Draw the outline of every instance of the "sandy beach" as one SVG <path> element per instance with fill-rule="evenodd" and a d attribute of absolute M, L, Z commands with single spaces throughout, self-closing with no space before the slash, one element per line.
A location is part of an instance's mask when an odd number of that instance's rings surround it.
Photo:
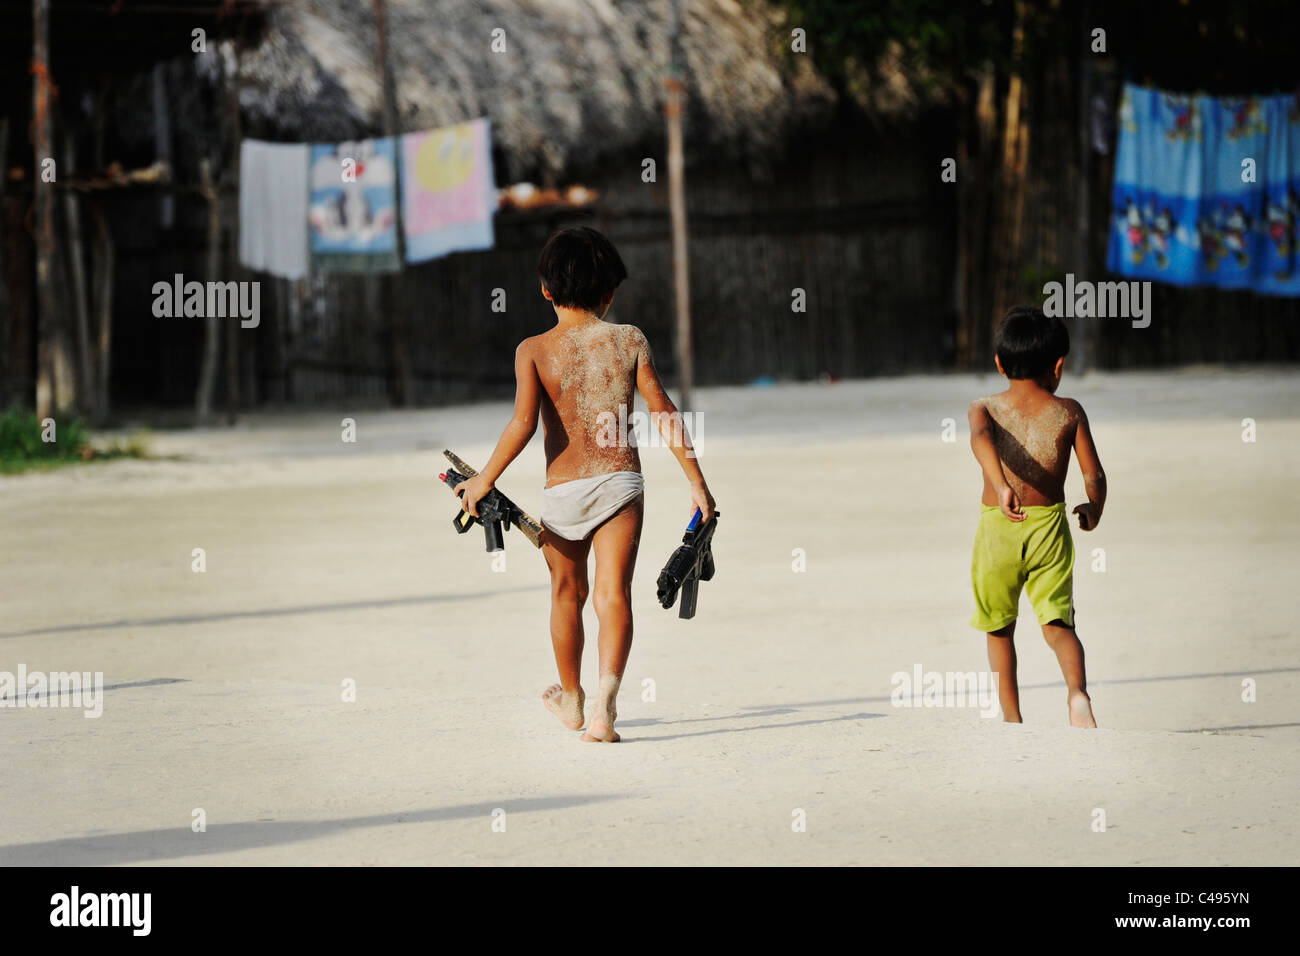
<path fill-rule="evenodd" d="M 545 563 L 516 530 L 507 534 L 504 569 L 485 553 L 481 532 L 453 534 L 454 498 L 437 480 L 444 446 L 481 465 L 509 414 L 505 403 L 416 411 L 350 409 L 247 416 L 236 428 L 156 433 L 154 451 L 177 460 L 120 461 L 0 478 L 0 670 L 103 672 L 102 717 L 68 706 L 1 710 L 0 756 L 8 783 L 0 800 L 0 864 L 813 864 L 1278 865 L 1300 858 L 1300 639 L 1295 630 L 1300 539 L 1300 376 L 1292 368 L 1067 375 L 1060 390 L 1086 406 L 1111 488 L 1101 527 L 1075 536 L 1078 622 L 1100 731 L 1070 730 L 1059 669 L 1029 616 L 1018 635 L 1024 726 L 1006 725 L 969 707 L 897 707 L 891 699 L 895 673 L 983 671 L 984 636 L 970 628 L 970 547 L 978 512 L 979 472 L 967 446 L 966 406 L 1001 380 L 970 375 L 700 390 L 701 462 L 720 509 L 716 579 L 701 586 L 699 616 L 684 622 L 654 602 L 654 578 L 681 537 L 689 506 L 686 483 L 666 449 L 643 448 L 648 514 L 634 589 L 636 636 L 620 702 L 619 746 L 584 745 L 541 707 L 540 694 L 553 679 Z M 539 434 L 499 486 L 536 515 L 544 467 Z M 595 615 L 588 607 L 585 676 L 595 685 Z M 342 418 L 355 419 L 357 442 L 340 441 Z M 1085 500 L 1073 468 L 1067 506 Z M 192 571 L 194 549 L 203 548 L 206 572 Z M 1243 419 L 1254 420 L 1256 441 L 1243 442 Z"/>

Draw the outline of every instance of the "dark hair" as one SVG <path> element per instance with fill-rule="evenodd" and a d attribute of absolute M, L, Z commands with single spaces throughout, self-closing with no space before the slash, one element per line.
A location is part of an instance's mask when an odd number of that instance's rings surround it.
<path fill-rule="evenodd" d="M 625 265 L 612 243 L 598 231 L 586 226 L 571 226 L 560 229 L 550 236 L 540 254 L 537 268 L 538 274 L 556 305 L 595 311 L 627 276 Z"/>
<path fill-rule="evenodd" d="M 1051 372 L 1057 360 L 1068 354 L 1070 345 L 1068 331 L 1063 321 L 1058 316 L 1048 317 L 1038 307 L 1016 306 L 1008 310 L 997 327 L 995 335 L 995 352 L 1007 377 L 1013 379 L 1037 379 Z"/>

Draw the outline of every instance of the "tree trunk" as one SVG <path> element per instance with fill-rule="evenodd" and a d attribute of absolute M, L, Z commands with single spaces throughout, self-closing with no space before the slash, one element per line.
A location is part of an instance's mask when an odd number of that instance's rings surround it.
<path fill-rule="evenodd" d="M 1005 311 L 1019 300 L 1021 293 L 1022 246 L 1026 185 L 1029 125 L 1024 115 L 1025 91 L 1021 74 L 1024 39 L 1024 2 L 1020 0 L 1016 3 L 1016 18 L 1012 41 L 1013 60 L 1005 100 L 997 223 L 992 242 L 995 258 L 993 307 L 989 325 L 990 331 Z"/>
<path fill-rule="evenodd" d="M 51 108 L 54 92 L 49 70 L 49 0 L 33 0 L 33 105 L 32 136 L 35 163 L 33 217 L 36 258 L 36 278 L 38 314 L 36 405 L 38 419 L 44 419 L 73 408 L 77 399 L 65 319 L 58 305 L 55 287 L 55 261 L 57 253 L 54 236 L 53 194 L 54 184 L 47 175 L 47 160 L 52 160 Z"/>
<path fill-rule="evenodd" d="M 404 275 L 404 236 L 401 179 L 403 175 L 399 123 L 397 116 L 395 81 L 389 55 L 387 12 L 385 0 L 372 0 L 376 24 L 376 66 L 380 76 L 385 136 L 394 138 L 395 197 L 395 226 L 400 270 L 391 277 L 390 371 L 390 393 L 393 404 L 400 407 L 413 404 L 415 383 L 410 353 Z"/>
<path fill-rule="evenodd" d="M 974 208 L 974 199 L 978 191 L 975 164 L 971 148 L 971 115 L 972 105 L 969 87 L 963 86 L 960 91 L 956 153 L 957 175 L 957 224 L 954 309 L 956 318 L 954 361 L 957 368 L 968 368 L 972 364 L 974 340 L 973 332 L 974 320 L 971 283 L 973 247 L 972 221 Z"/>
<path fill-rule="evenodd" d="M 965 179 L 961 234 L 963 245 L 961 258 L 964 275 L 964 310 L 958 357 L 960 367 L 984 370 L 989 364 L 990 329 L 996 318 L 994 271 L 997 259 L 991 237 L 995 228 L 1002 177 L 998 139 L 999 115 L 996 92 L 997 74 L 992 64 L 987 64 L 971 90 L 973 134 L 965 136 L 965 146 L 970 152 L 969 164 L 959 164 L 959 185 Z"/>

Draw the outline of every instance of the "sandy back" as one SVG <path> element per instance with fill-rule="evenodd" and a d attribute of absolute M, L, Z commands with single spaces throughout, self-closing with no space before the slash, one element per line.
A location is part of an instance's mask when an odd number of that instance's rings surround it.
<path fill-rule="evenodd" d="M 535 363 L 544 392 L 541 402 L 541 417 L 544 429 L 548 487 L 566 481 L 619 471 L 640 471 L 639 457 L 629 420 L 632 414 L 638 360 L 645 338 L 637 327 L 594 320 L 567 327 L 559 326 L 536 338 Z M 620 405 L 624 408 L 623 427 L 619 428 Z"/>
<path fill-rule="evenodd" d="M 1007 481 L 1023 505 L 1053 504 L 1064 501 L 1064 484 L 1079 418 L 1077 402 L 1045 394 L 1029 400 L 1016 400 L 1007 393 L 1000 393 L 981 400 L 993 421 L 993 438 Z"/>

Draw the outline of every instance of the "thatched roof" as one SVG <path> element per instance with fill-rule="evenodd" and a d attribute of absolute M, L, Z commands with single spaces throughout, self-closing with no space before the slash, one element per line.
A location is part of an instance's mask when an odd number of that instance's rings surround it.
<path fill-rule="evenodd" d="M 55 86 L 72 102 L 86 89 L 101 86 L 106 75 L 127 76 L 146 71 L 155 63 L 172 60 L 191 51 L 191 30 L 202 28 L 211 40 L 234 35 L 255 35 L 261 28 L 269 0 L 51 0 L 49 11 L 49 44 L 50 68 Z M 11 137 L 19 135 L 12 131 L 29 123 L 32 95 L 33 13 L 31 0 L 0 0 L 0 116 L 12 117 Z"/>
<path fill-rule="evenodd" d="M 533 178 L 546 182 L 577 174 L 615 156 L 658 153 L 663 139 L 664 78 L 669 62 L 670 0 L 388 0 L 391 55 L 402 129 L 432 128 L 486 115 L 492 118 L 494 145 L 507 166 L 497 174 L 508 181 Z M 789 29 L 766 0 L 682 0 L 685 80 L 690 97 L 685 126 L 691 156 L 724 153 L 763 169 L 779 157 L 800 127 L 828 116 L 835 94 L 805 56 L 788 56 Z M 375 32 L 371 4 L 357 0 L 288 0 L 272 8 L 260 44 L 241 53 L 239 78 L 246 135 L 285 140 L 340 140 L 382 131 L 381 86 L 375 64 Z M 215 51 L 199 61 L 208 77 L 220 78 Z M 496 28 L 505 30 L 506 53 L 492 53 L 490 46 Z"/>

